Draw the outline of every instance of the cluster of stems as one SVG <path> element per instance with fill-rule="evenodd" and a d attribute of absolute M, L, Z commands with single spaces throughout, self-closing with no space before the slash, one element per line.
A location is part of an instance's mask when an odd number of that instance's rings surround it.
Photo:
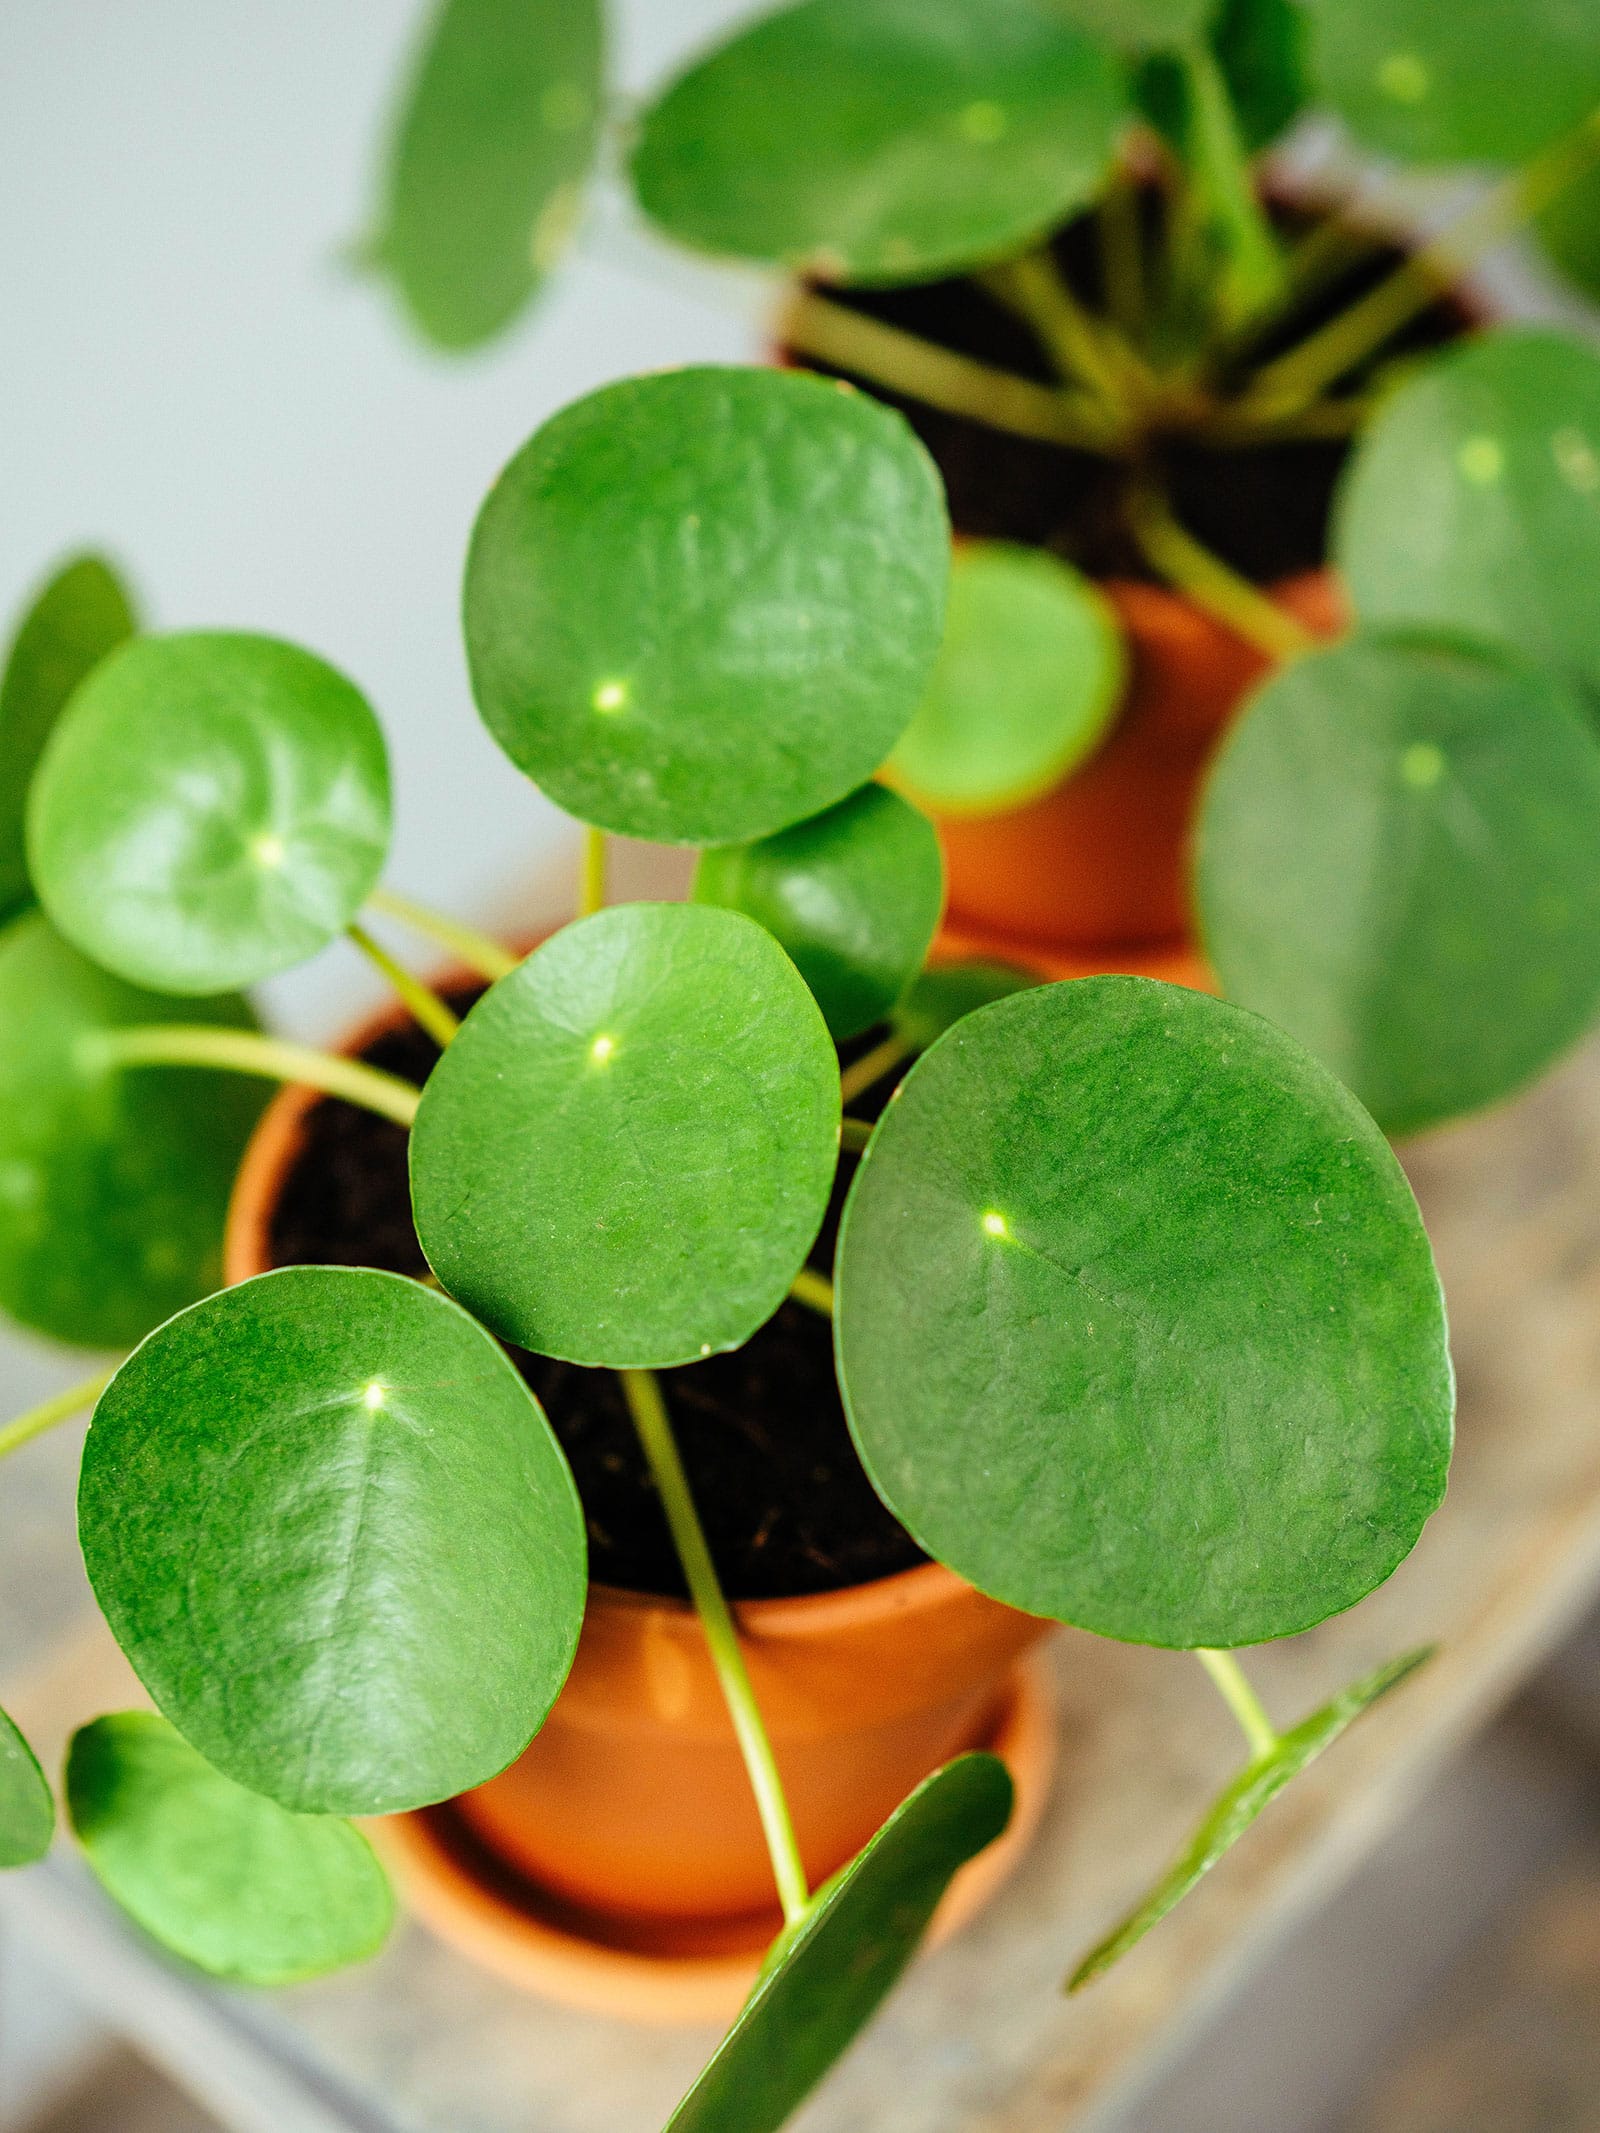
<path fill-rule="evenodd" d="M 1352 302 L 1271 358 L 1251 366 L 1251 350 L 1292 327 L 1311 297 L 1377 247 L 1340 212 L 1330 214 L 1284 256 L 1260 203 L 1215 66 L 1191 54 L 1189 96 L 1236 261 L 1262 268 L 1236 295 L 1227 272 L 1211 276 L 1212 334 L 1206 347 L 1162 362 L 1149 351 L 1153 282 L 1138 181 L 1126 170 L 1114 176 L 1095 211 L 1103 303 L 1092 309 L 1075 291 L 1047 246 L 977 274 L 977 285 L 1025 324 L 1055 374 L 1053 383 L 1027 378 L 920 338 L 810 286 L 795 292 L 781 319 L 782 338 L 798 353 L 923 405 L 1026 438 L 1124 462 L 1131 468 L 1127 530 L 1156 574 L 1275 661 L 1308 648 L 1312 639 L 1296 620 L 1180 526 L 1159 484 L 1161 442 L 1181 438 L 1220 448 L 1355 435 L 1372 412 L 1368 368 L 1487 251 L 1522 227 L 1600 161 L 1600 110 L 1494 186 L 1435 237 L 1418 247 Z M 1184 280 L 1183 249 L 1197 240 L 1180 161 L 1174 159 L 1166 181 L 1173 192 L 1166 280 Z"/>

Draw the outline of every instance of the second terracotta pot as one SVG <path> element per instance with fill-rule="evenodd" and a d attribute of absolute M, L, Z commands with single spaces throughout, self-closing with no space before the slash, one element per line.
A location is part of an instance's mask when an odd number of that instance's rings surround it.
<path fill-rule="evenodd" d="M 949 921 L 952 931 L 977 945 L 1043 948 L 1054 975 L 1084 974 L 1091 968 L 1139 968 L 1183 951 L 1192 934 L 1187 859 L 1199 790 L 1211 756 L 1246 693 L 1266 673 L 1268 662 L 1259 651 L 1181 597 L 1153 584 L 1114 580 L 1104 587 L 1121 621 L 1129 653 L 1129 680 L 1116 723 L 1098 752 L 1048 793 L 1025 806 L 989 816 L 940 819 L 949 877 Z M 1339 590 L 1329 571 L 1318 571 L 1281 582 L 1270 595 L 1317 635 L 1334 635 L 1344 620 Z M 1149 974 L 1180 976 L 1180 970 L 1152 967 Z"/>

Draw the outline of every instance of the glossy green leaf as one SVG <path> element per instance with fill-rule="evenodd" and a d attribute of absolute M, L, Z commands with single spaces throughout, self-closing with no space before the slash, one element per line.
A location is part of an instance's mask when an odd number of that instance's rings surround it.
<path fill-rule="evenodd" d="M 613 831 L 673 843 L 729 843 L 779 830 L 842 799 L 877 770 L 912 715 L 938 648 L 949 563 L 949 531 L 938 474 L 904 420 L 872 399 L 805 373 L 700 367 L 618 382 L 567 408 L 533 436 L 492 489 L 473 532 L 465 589 L 466 637 L 475 696 L 487 726 L 511 758 L 568 812 Z"/>
<path fill-rule="evenodd" d="M 997 960 L 973 959 L 937 965 L 919 975 L 890 1016 L 893 1030 L 911 1050 L 925 1051 L 954 1024 L 977 1009 L 1040 982 L 1036 974 Z"/>
<path fill-rule="evenodd" d="M 1307 104 L 1310 93 L 1305 71 L 1306 18 L 1297 0 L 1223 0 L 1207 39 L 1231 104 L 1240 149 L 1251 156 L 1280 135 Z M 1182 147 L 1188 124 L 1188 91 L 1178 53 L 1156 50 L 1142 63 L 1135 76 L 1135 97 L 1141 113 L 1175 148 Z"/>
<path fill-rule="evenodd" d="M 819 1230 L 834 1176 L 841 1111 L 836 1052 L 806 983 L 769 933 L 741 914 L 693 905 L 616 905 L 561 931 L 479 1000 L 427 1083 L 410 1142 L 412 1202 L 423 1251 L 445 1287 L 506 1340 L 581 1364 L 644 1367 L 675 1365 L 738 1346 L 777 1309 Z"/>
<path fill-rule="evenodd" d="M 1585 344 L 1552 330 L 1495 332 L 1461 344 L 1422 368 L 1386 402 L 1348 467 L 1336 513 L 1335 552 L 1361 617 L 1367 622 L 1436 624 L 1496 637 L 1600 690 L 1600 356 Z"/>
<path fill-rule="evenodd" d="M 1362 146 L 1409 160 L 1427 162 L 1518 161 L 1582 120 L 1600 101 L 1600 13 L 1586 0 L 1304 0 L 1310 20 L 1309 68 L 1320 97 L 1344 119 Z"/>
<path fill-rule="evenodd" d="M 511 324 L 566 248 L 581 209 L 583 186 L 595 153 L 603 102 L 603 27 L 598 0 L 444 0 L 433 11 L 402 100 L 385 171 L 381 227 L 368 247 L 373 263 L 391 276 L 414 322 L 434 344 L 453 351 L 478 346 Z"/>
<path fill-rule="evenodd" d="M 1562 274 L 1592 299 L 1600 297 L 1600 169 L 1594 169 L 1566 187 L 1537 220 L 1537 233 L 1547 255 Z"/>
<path fill-rule="evenodd" d="M 184 995 L 247 985 L 305 959 L 340 935 L 377 881 L 389 838 L 389 778 L 383 738 L 367 702 L 349 681 L 312 653 L 270 638 L 217 631 L 135 639 L 96 668 L 56 725 L 33 784 L 28 813 L 28 856 L 41 899 L 59 929 L 88 955 L 133 983 Z"/>
<path fill-rule="evenodd" d="M 289 1809 L 375 1815 L 437 1801 L 498 1773 L 527 1745 L 566 1679 L 585 1598 L 585 1532 L 571 1473 L 539 1406 L 497 1342 L 446 1296 L 396 1275 L 355 1268 L 295 1266 L 225 1290 L 161 1326 L 125 1363 L 101 1398 L 85 1444 L 79 1503 L 80 1541 L 95 1594 L 117 1639 L 157 1705 L 216 1768 Z"/>
<path fill-rule="evenodd" d="M 32 900 L 24 843 L 24 820 L 27 792 L 44 745 L 70 695 L 91 670 L 137 628 L 130 597 L 111 567 L 97 556 L 82 556 L 63 566 L 39 592 L 20 623 L 0 678 L 0 923 Z"/>
<path fill-rule="evenodd" d="M 701 250 L 795 268 L 827 279 L 886 284 L 927 279 L 1000 256 L 1050 228 L 1091 196 L 1107 171 L 1124 107 L 1123 83 L 1111 55 L 1042 0 L 804 0 L 754 23 L 678 78 L 644 116 L 630 169 L 643 210 L 673 236 Z"/>
<path fill-rule="evenodd" d="M 46 1856 L 54 1834 L 55 1814 L 51 1790 L 25 1738 L 4 1711 L 0 1711 L 0 1870 L 21 1867 Z"/>
<path fill-rule="evenodd" d="M 1411 1132 L 1505 1096 L 1541 1070 L 1600 1016 L 1600 750 L 1580 703 L 1552 676 L 1494 647 L 1460 639 L 1367 633 L 1285 668 L 1261 690 L 1221 751 L 1203 798 L 1198 839 L 1198 904 L 1207 951 L 1229 997 L 1272 1018 L 1319 1054 L 1393 1134 Z"/>
<path fill-rule="evenodd" d="M 103 1717 L 80 1729 L 71 1741 L 66 1768 L 66 1797 L 73 1829 L 99 1881 L 140 1926 L 168 1949 L 216 1977 L 254 1985 L 283 1985 L 326 1973 L 375 1954 L 393 1923 L 396 1903 L 384 1873 L 365 1838 L 344 1819 L 293 1813 L 217 1772 L 162 1717 L 135 1709 Z"/>
<path fill-rule="evenodd" d="M 1024 1610 L 1132 1641 L 1183 1647 L 1252 1644 L 1303 1629 L 1362 1598 L 1406 1555 L 1443 1492 L 1451 1442 L 1452 1387 L 1439 1285 L 1415 1202 L 1391 1150 L 1351 1096 L 1293 1040 L 1259 1018 L 1197 992 L 1135 978 L 1102 977 L 1021 991 L 965 1017 L 911 1069 L 861 1160 L 846 1207 L 836 1262 L 835 1326 L 841 1384 L 856 1444 L 879 1493 L 926 1550 L 984 1591 Z"/>
<path fill-rule="evenodd" d="M 957 550 L 952 571 L 943 643 L 924 698 L 889 760 L 893 777 L 922 803 L 947 815 L 983 813 L 1021 804 L 1048 789 L 1093 751 L 1109 726 L 1122 688 L 1126 665 L 1120 629 L 1109 603 L 1079 572 L 1044 551 L 999 542 L 970 542 Z"/>
<path fill-rule="evenodd" d="M 777 1941 L 745 2006 L 718 2050 L 669 2121 L 666 2133 L 775 2133 L 856 2037 L 902 1973 L 955 1872 L 1002 1833 L 1011 1815 L 1014 1788 L 1003 1763 L 991 1755 L 970 1753 L 934 1772 L 895 1812 L 856 1858 L 817 1893 L 803 1923 Z"/>
<path fill-rule="evenodd" d="M 1242 1836 L 1285 1787 L 1340 1737 L 1352 1722 L 1431 1657 L 1431 1646 L 1389 1663 L 1339 1693 L 1327 1705 L 1280 1738 L 1274 1753 L 1253 1762 L 1218 1796 L 1187 1845 L 1144 1899 L 1085 1957 L 1070 1977 L 1068 1989 L 1077 1992 L 1103 1974 L 1175 1907 Z"/>
<path fill-rule="evenodd" d="M 175 1019 L 243 1029 L 255 1026 L 248 1004 L 238 997 L 175 1001 L 128 986 L 84 959 L 35 911 L 0 933 L 0 1309 L 53 1338 L 88 1347 L 124 1347 L 219 1283 L 226 1208 L 245 1143 L 270 1091 L 264 1084 L 233 1074 L 193 1069 L 109 1068 L 96 1062 L 93 1039 L 101 1031 Z"/>
<path fill-rule="evenodd" d="M 695 901 L 744 912 L 774 935 L 807 981 L 836 1041 L 848 1040 L 882 1018 L 921 969 L 939 924 L 944 898 L 944 862 L 934 827 L 917 809 L 877 784 L 870 784 L 823 814 L 753 843 L 708 850 L 699 861 L 692 890 Z"/>

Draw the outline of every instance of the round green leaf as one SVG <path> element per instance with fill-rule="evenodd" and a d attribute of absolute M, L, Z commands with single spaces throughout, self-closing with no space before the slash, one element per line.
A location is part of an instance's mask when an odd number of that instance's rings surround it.
<path fill-rule="evenodd" d="M 136 639 L 98 666 L 74 696 L 45 749 L 28 804 L 28 854 L 41 899 L 63 933 L 97 961 L 134 983 L 184 995 L 249 984 L 310 957 L 342 932 L 376 883 L 389 836 L 389 778 L 383 738 L 369 706 L 353 685 L 318 657 L 265 636 L 198 632 Z"/>
<path fill-rule="evenodd" d="M 558 933 L 477 1002 L 426 1085 L 410 1143 L 413 1210 L 421 1244 L 440 1281 L 498 1334 L 529 1349 L 584 1364 L 657 1368 L 740 1346 L 777 1309 L 819 1230 L 834 1177 L 841 1115 L 837 1057 L 820 1012 L 796 968 L 766 931 L 742 915 L 697 905 L 613 906 Z"/>
<path fill-rule="evenodd" d="M 1049 789 L 1094 750 L 1111 722 L 1126 673 L 1121 633 L 1110 605 L 1083 575 L 1045 551 L 996 542 L 964 543 L 954 558 L 943 643 L 925 696 L 889 760 L 896 779 L 926 805 L 948 815 L 979 814 L 1021 804 Z"/>
<path fill-rule="evenodd" d="M 28 1865 L 46 1855 L 53 1837 L 55 1816 L 52 1795 L 39 1765 L 24 1737 L 4 1711 L 0 1711 L 0 1870 Z"/>
<path fill-rule="evenodd" d="M 1600 689 L 1600 354 L 1557 332 L 1532 330 L 1490 334 L 1459 346 L 1422 369 L 1386 403 L 1351 462 L 1343 484 L 1336 521 L 1335 555 L 1364 621 L 1436 624 L 1504 638 L 1517 649 Z"/>
<path fill-rule="evenodd" d="M 1036 974 L 999 961 L 974 959 L 937 965 L 921 974 L 898 1003 L 891 1017 L 892 1028 L 910 1050 L 924 1051 L 958 1021 L 991 1002 L 1040 983 Z"/>
<path fill-rule="evenodd" d="M 1263 688 L 1224 746 L 1204 795 L 1198 842 L 1198 897 L 1206 948 L 1228 995 L 1286 1027 L 1342 1077 L 1390 1133 L 1411 1132 L 1502 1097 L 1539 1072 L 1600 1014 L 1600 748 L 1578 702 L 1553 677 L 1491 646 L 1438 638 L 1363 635 L 1287 667 Z"/>
<path fill-rule="evenodd" d="M 990 1754 L 968 1754 L 937 1770 L 900 1806 L 857 1857 L 817 1894 L 803 1922 L 776 1943 L 751 1994 L 721 2046 L 672 2116 L 665 2133 L 775 2133 L 858 2035 L 905 1968 L 955 1872 L 1003 1832 L 1012 1811 L 1013 1787 L 1004 1764 Z"/>
<path fill-rule="evenodd" d="M 265 1085 L 234 1074 L 190 1069 L 108 1067 L 96 1059 L 94 1039 L 101 1031 L 179 1019 L 247 1030 L 255 1025 L 247 1002 L 235 997 L 174 1001 L 126 985 L 81 957 L 35 912 L 0 933 L 0 1308 L 55 1339 L 89 1347 L 124 1347 L 219 1283 L 225 1213 L 244 1145 L 269 1093 Z"/>
<path fill-rule="evenodd" d="M 447 1297 L 400 1276 L 355 1268 L 293 1267 L 230 1288 L 174 1318 L 144 1341 L 103 1393 L 86 1441 L 79 1498 L 80 1539 L 94 1592 L 118 1641 L 158 1706 L 218 1770 L 287 1807 L 310 1812 L 380 1814 L 433 1802 L 485 1780 L 514 1760 L 543 1721 L 570 1667 L 585 1602 L 585 1537 L 575 1485 L 542 1411 L 498 1343 Z"/>
<path fill-rule="evenodd" d="M 1583 120 L 1600 100 L 1600 13 L 1586 0 L 1305 0 L 1310 20 L 1309 66 L 1321 100 L 1331 105 L 1365 147 L 1409 160 L 1429 162 L 1517 161 Z"/>
<path fill-rule="evenodd" d="M 823 814 L 753 843 L 710 850 L 701 857 L 694 880 L 694 900 L 744 912 L 775 935 L 811 988 L 835 1041 L 845 1041 L 883 1018 L 921 968 L 938 927 L 944 900 L 944 861 L 933 825 L 917 809 L 882 787 L 871 783 Z"/>
<path fill-rule="evenodd" d="M 904 419 L 871 399 L 810 375 L 755 369 L 697 368 L 619 382 L 569 407 L 535 434 L 492 489 L 473 532 L 465 585 L 466 638 L 475 696 L 488 728 L 514 762 L 570 813 L 616 832 L 673 843 L 725 843 L 766 834 L 829 807 L 876 771 L 911 717 L 938 647 L 949 562 L 949 527 L 937 473 Z"/>
<path fill-rule="evenodd" d="M 434 12 L 403 97 L 385 172 L 382 226 L 368 248 L 372 261 L 391 276 L 416 326 L 440 348 L 466 350 L 492 338 L 517 316 L 565 249 L 576 223 L 598 135 L 603 93 L 603 28 L 598 0 L 445 0 Z"/>
<path fill-rule="evenodd" d="M 108 1893 L 160 1944 L 213 1976 L 253 1985 L 283 1985 L 323 1974 L 375 1954 L 393 1923 L 396 1905 L 387 1880 L 366 1839 L 343 1819 L 292 1813 L 214 1770 L 162 1717 L 136 1710 L 103 1717 L 77 1731 L 70 1745 L 65 1780 L 69 1816 L 91 1866 Z"/>
<path fill-rule="evenodd" d="M 1092 195 L 1107 170 L 1125 105 L 1122 78 L 1110 55 L 1042 0 L 805 0 L 753 24 L 678 78 L 644 116 L 630 168 L 644 211 L 673 236 L 704 251 L 788 266 L 829 279 L 884 284 L 930 279 L 1004 254 L 1051 227 Z"/>
<path fill-rule="evenodd" d="M 1441 1297 L 1421 1219 L 1394 1155 L 1352 1097 L 1292 1039 L 1256 1017 L 1204 995 L 1138 978 L 1104 977 L 1020 991 L 963 1019 L 911 1069 L 861 1160 L 846 1208 L 836 1264 L 836 1336 L 841 1384 L 856 1444 L 879 1493 L 927 1551 L 983 1590 L 1018 1607 L 1125 1640 L 1180 1647 L 1247 1645 L 1303 1629 L 1362 1598 L 1402 1560 L 1443 1493 L 1451 1439 L 1452 1389 Z"/>
<path fill-rule="evenodd" d="M 65 565 L 42 589 L 20 623 L 0 679 L 0 922 L 32 900 L 24 843 L 24 819 L 27 794 L 40 754 L 67 700 L 86 675 L 137 627 L 129 595 L 109 565 L 95 556 L 82 556 Z"/>
<path fill-rule="evenodd" d="M 1311 100 L 1306 68 L 1306 20 L 1300 0 L 1224 0 L 1211 29 L 1211 41 L 1229 91 L 1244 148 L 1253 154 L 1280 136 Z"/>

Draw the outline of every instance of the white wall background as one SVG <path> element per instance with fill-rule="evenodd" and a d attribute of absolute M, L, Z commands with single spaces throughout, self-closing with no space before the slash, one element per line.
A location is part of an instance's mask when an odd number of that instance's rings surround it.
<path fill-rule="evenodd" d="M 641 275 L 613 234 L 593 230 L 541 308 L 509 339 L 476 359 L 440 360 L 410 341 L 383 289 L 344 270 L 339 251 L 364 225 L 383 114 L 425 0 L 2 0 L 0 20 L 0 628 L 54 558 L 80 543 L 104 544 L 129 570 L 158 626 L 249 626 L 301 640 L 347 669 L 371 695 L 391 735 L 399 810 L 392 881 L 441 902 L 489 917 L 570 831 L 496 752 L 470 708 L 457 623 L 459 572 L 473 512 L 500 465 L 548 413 L 605 378 L 686 359 L 742 359 L 756 346 L 748 311 L 716 302 L 716 285 L 662 261 Z M 617 8 L 617 73 L 637 92 L 726 22 L 751 11 L 750 0 L 634 0 Z M 281 1020 L 324 1028 L 361 975 L 334 956 L 272 990 Z"/>

